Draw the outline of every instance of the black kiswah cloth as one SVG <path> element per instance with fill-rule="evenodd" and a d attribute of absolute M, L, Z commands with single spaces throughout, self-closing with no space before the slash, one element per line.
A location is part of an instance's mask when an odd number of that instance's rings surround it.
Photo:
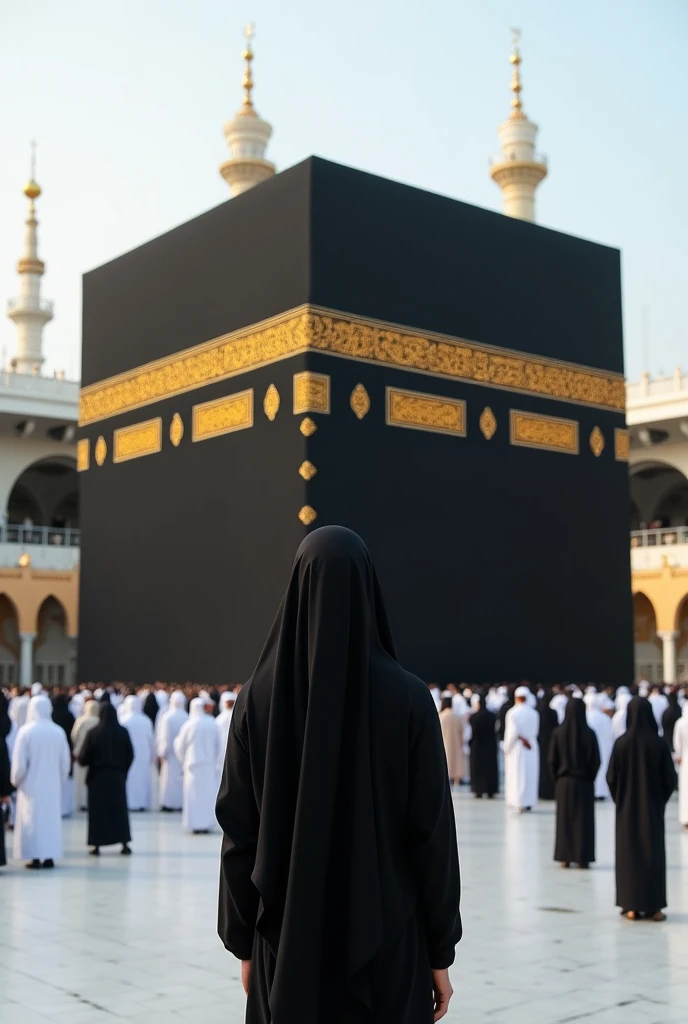
<path fill-rule="evenodd" d="M 326 527 L 308 534 L 297 553 L 287 590 L 253 676 L 240 693 L 231 722 L 223 777 L 217 803 L 217 818 L 224 832 L 220 888 L 219 933 L 226 947 L 241 959 L 253 959 L 246 1020 L 251 1024 L 373 1024 L 429 1024 L 433 1019 L 431 969 L 450 966 L 461 933 L 459 869 L 453 809 L 438 715 L 426 686 L 398 665 L 378 582 L 367 548 L 356 534 L 339 527 Z"/>

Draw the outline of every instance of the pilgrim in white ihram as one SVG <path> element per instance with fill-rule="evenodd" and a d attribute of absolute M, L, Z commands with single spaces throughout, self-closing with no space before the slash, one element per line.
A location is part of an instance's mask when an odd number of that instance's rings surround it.
<path fill-rule="evenodd" d="M 537 740 L 539 729 L 539 713 L 527 703 L 530 692 L 527 687 L 519 687 L 515 693 L 515 706 L 507 712 L 505 722 L 504 746 L 505 768 L 505 803 L 520 810 L 528 810 L 535 806 L 538 800 L 539 782 L 539 748 Z"/>
<path fill-rule="evenodd" d="M 596 693 L 588 704 L 586 715 L 588 725 L 595 733 L 598 744 L 600 756 L 600 767 L 595 780 L 594 791 L 595 799 L 605 799 L 611 796 L 606 777 L 614 741 L 614 731 L 612 720 L 601 710 L 602 696 Z"/>
<path fill-rule="evenodd" d="M 688 702 L 683 707 L 682 716 L 675 724 L 673 735 L 674 756 L 679 770 L 679 805 L 678 810 L 679 820 L 684 828 L 688 828 Z"/>
<path fill-rule="evenodd" d="M 186 710 L 186 697 L 182 691 L 175 691 L 171 696 L 169 710 L 159 715 L 156 722 L 157 744 L 157 753 L 161 762 L 160 779 L 160 805 L 162 810 L 171 811 L 181 810 L 183 805 L 183 778 L 182 767 L 174 749 L 174 742 L 189 716 Z"/>
<path fill-rule="evenodd" d="M 215 807 L 219 785 L 219 779 L 217 767 L 220 754 L 221 735 L 213 717 L 206 713 L 204 699 L 199 697 L 191 700 L 189 720 L 182 727 L 174 742 L 174 749 L 183 769 L 183 807 L 182 824 L 186 830 L 197 833 L 207 832 L 216 828 Z"/>
<path fill-rule="evenodd" d="M 55 859 L 62 857 L 62 829 L 61 818 L 62 786 L 71 768 L 71 755 L 64 730 L 52 721 L 52 708 L 50 700 L 44 696 L 36 696 L 30 700 L 26 723 L 18 732 L 12 756 L 11 781 L 17 790 L 16 818 L 14 836 L 14 857 L 26 859 L 31 867 L 38 867 L 42 861 L 45 866 L 52 867 Z"/>
<path fill-rule="evenodd" d="M 131 811 L 150 810 L 152 801 L 152 766 L 155 761 L 155 742 L 153 726 L 149 718 L 142 713 L 140 697 L 130 695 L 124 701 L 120 721 L 129 733 L 134 753 L 134 759 L 126 778 L 127 807 Z"/>

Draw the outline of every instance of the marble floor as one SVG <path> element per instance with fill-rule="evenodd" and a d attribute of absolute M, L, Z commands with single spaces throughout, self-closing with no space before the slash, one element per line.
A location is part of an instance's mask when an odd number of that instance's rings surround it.
<path fill-rule="evenodd" d="M 544 804 L 536 813 L 521 816 L 506 811 L 501 800 L 476 802 L 462 790 L 455 798 L 464 890 L 463 905 L 465 932 L 452 973 L 455 994 L 447 1024 L 668 1024 L 688 1021 L 688 834 L 678 830 L 675 797 L 667 812 L 669 919 L 664 925 L 622 920 L 614 906 L 613 807 L 598 805 L 598 862 L 590 872 L 564 871 L 551 862 L 554 810 Z M 241 1023 L 244 1003 L 236 961 L 223 950 L 215 933 L 219 837 L 183 835 L 178 817 L 149 814 L 133 816 L 134 857 L 123 858 L 113 851 L 96 859 L 86 856 L 84 816 L 65 821 L 65 857 L 54 872 L 29 873 L 17 861 L 0 871 L 0 1021 L 4 1024 L 118 1024 Z"/>

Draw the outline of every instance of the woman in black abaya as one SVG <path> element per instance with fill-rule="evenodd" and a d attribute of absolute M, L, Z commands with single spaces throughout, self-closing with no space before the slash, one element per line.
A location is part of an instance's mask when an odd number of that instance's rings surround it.
<path fill-rule="evenodd" d="M 251 680 L 241 689 L 232 718 L 216 814 L 223 832 L 218 932 L 227 949 L 242 960 L 242 978 L 248 993 L 246 1024 L 427 1024 L 444 1015 L 451 993 L 447 974 L 460 934 L 458 854 L 449 779 L 437 712 L 429 689 L 397 663 L 379 586 L 367 549 L 358 535 L 339 527 L 326 527 L 308 534 L 297 553 L 287 590 Z"/>
<path fill-rule="evenodd" d="M 657 921 L 666 920 L 662 910 L 666 905 L 665 806 L 677 785 L 677 778 L 669 746 L 658 736 L 658 729 L 651 705 L 647 699 L 636 697 L 629 703 L 627 711 L 627 731 L 615 742 L 607 774 L 607 780 L 616 808 L 616 901 L 623 915 L 633 920 L 642 915 Z"/>
<path fill-rule="evenodd" d="M 98 855 L 100 846 L 122 844 L 122 854 L 129 854 L 131 837 L 126 799 L 126 777 L 133 760 L 133 750 L 128 731 L 119 724 L 115 709 L 109 701 L 101 704 L 98 724 L 87 733 L 78 759 L 80 764 L 88 768 L 86 783 L 88 791 L 88 844 L 92 847 L 91 854 Z"/>
<path fill-rule="evenodd" d="M 477 798 L 482 798 L 484 793 L 491 799 L 498 791 L 497 728 L 498 720 L 496 715 L 487 709 L 485 695 L 481 692 L 479 708 L 470 718 L 471 738 L 469 742 L 470 750 L 470 766 L 471 788 Z"/>
<path fill-rule="evenodd" d="M 673 689 L 668 698 L 669 704 L 663 713 L 662 718 L 662 729 L 663 737 L 673 754 L 674 750 L 673 741 L 673 735 L 675 726 L 682 716 L 682 709 L 678 700 L 678 691 Z"/>
<path fill-rule="evenodd" d="M 537 709 L 540 721 L 538 736 L 538 742 L 540 753 L 539 800 L 555 800 L 555 780 L 549 764 L 549 754 L 551 739 L 554 731 L 558 726 L 558 717 L 556 713 L 550 706 L 553 694 L 549 689 L 538 702 Z"/>
<path fill-rule="evenodd" d="M 5 831 L 5 815 L 9 805 L 9 801 L 13 788 L 10 781 L 10 762 L 9 753 L 6 740 L 11 730 L 11 722 L 8 711 L 8 700 L 0 690 L 0 867 L 7 865 L 4 837 Z"/>
<path fill-rule="evenodd" d="M 563 723 L 553 731 L 549 752 L 549 766 L 555 782 L 556 816 L 556 833 L 554 859 L 567 868 L 573 862 L 586 869 L 595 859 L 595 830 L 594 783 L 601 761 L 596 735 L 587 723 L 585 702 L 581 699 L 571 697 L 567 704 Z"/>

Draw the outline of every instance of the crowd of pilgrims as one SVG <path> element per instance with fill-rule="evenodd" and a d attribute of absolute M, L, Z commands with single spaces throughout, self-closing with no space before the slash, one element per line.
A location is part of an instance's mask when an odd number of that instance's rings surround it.
<path fill-rule="evenodd" d="M 586 870 L 595 859 L 595 802 L 612 798 L 616 805 L 616 862 L 617 904 L 629 919 L 644 916 L 663 921 L 667 900 L 663 811 L 680 778 L 678 810 L 680 823 L 688 830 L 688 688 L 653 686 L 643 680 L 633 688 L 557 686 L 546 688 L 526 684 L 475 689 L 452 684 L 445 689 L 428 684 L 439 714 L 450 780 L 454 785 L 469 785 L 476 798 L 496 796 L 503 773 L 505 804 L 524 813 L 540 802 L 556 800 L 555 860 L 567 868 L 574 864 Z M 0 691 L 0 796 L 5 824 L 14 831 L 14 858 L 25 860 L 28 868 L 52 867 L 62 855 L 61 820 L 76 809 L 88 811 L 88 845 L 95 856 L 103 846 L 120 845 L 122 854 L 131 854 L 129 812 L 152 810 L 156 787 L 160 811 L 181 811 L 183 829 L 196 834 L 216 830 L 215 807 L 233 708 L 240 685 L 223 690 L 161 684 L 137 690 L 127 686 L 55 688 L 48 693 L 38 682 L 30 690 Z M 0 838 L 0 865 L 5 865 L 4 828 Z"/>
<path fill-rule="evenodd" d="M 476 798 L 493 797 L 499 791 L 500 755 L 503 760 L 504 796 L 506 805 L 524 813 L 532 810 L 539 801 L 556 801 L 555 860 L 568 869 L 572 864 L 586 870 L 595 859 L 595 801 L 613 800 L 616 806 L 616 898 L 622 914 L 631 920 L 643 917 L 658 921 L 665 920 L 666 895 L 665 806 L 679 785 L 678 819 L 688 830 L 688 687 L 653 686 L 643 679 L 634 688 L 587 686 L 584 693 L 578 686 L 501 686 L 477 691 L 451 684 L 444 692 L 436 684 L 429 684 L 439 715 L 451 784 L 469 784 Z"/>
<path fill-rule="evenodd" d="M 181 811 L 183 829 L 200 835 L 217 829 L 215 806 L 233 708 L 240 686 L 221 691 L 189 685 L 182 688 L 160 684 L 136 691 L 126 686 L 57 688 L 48 692 L 37 682 L 29 693 L 15 687 L 10 694 L 0 690 L 0 797 L 3 811 L 0 832 L 0 865 L 5 865 L 4 825 L 13 831 L 13 856 L 26 861 L 26 868 L 51 868 L 62 855 L 62 820 L 76 810 L 88 811 L 88 843 L 91 855 L 99 855 L 101 847 L 120 845 L 122 855 L 132 854 L 129 812 L 150 811 L 156 802 L 162 812 Z"/>

